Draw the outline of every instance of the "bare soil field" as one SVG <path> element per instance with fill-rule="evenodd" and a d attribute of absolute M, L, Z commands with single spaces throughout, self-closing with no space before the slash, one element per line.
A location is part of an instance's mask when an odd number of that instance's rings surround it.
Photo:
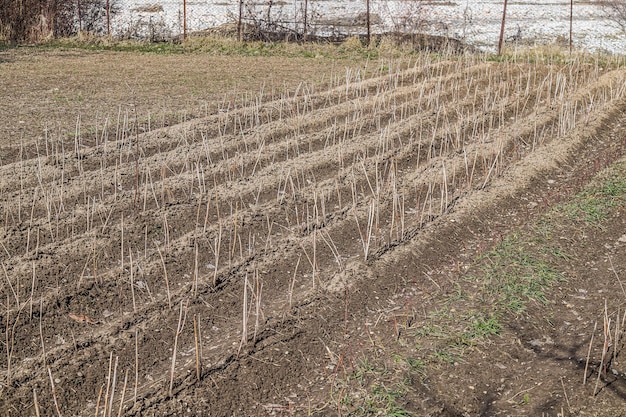
<path fill-rule="evenodd" d="M 401 59 L 360 61 L 306 58 L 183 55 L 16 49 L 0 52 L 0 239 L 1 285 L 0 411 L 6 416 L 213 416 L 320 415 L 339 416 L 626 415 L 626 363 L 623 358 L 626 295 L 626 68 L 615 60 L 599 56 L 545 56 L 537 51 L 497 60 L 487 55 L 414 54 Z"/>

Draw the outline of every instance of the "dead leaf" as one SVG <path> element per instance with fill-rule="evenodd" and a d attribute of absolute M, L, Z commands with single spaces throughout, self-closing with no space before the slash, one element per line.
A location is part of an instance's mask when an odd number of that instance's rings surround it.
<path fill-rule="evenodd" d="M 99 322 L 92 319 L 85 315 L 68 313 L 70 314 L 67 315 L 73 320 L 80 323 L 98 324 Z"/>

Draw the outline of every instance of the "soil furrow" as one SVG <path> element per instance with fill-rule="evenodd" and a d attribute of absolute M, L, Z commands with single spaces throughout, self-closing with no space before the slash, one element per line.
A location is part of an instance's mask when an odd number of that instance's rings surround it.
<path fill-rule="evenodd" d="M 132 117 L 114 140 L 96 144 L 85 137 L 61 155 L 33 156 L 27 148 L 22 160 L 0 167 L 2 199 L 0 317 L 5 326 L 0 364 L 3 389 L 21 410 L 34 410 L 34 389 L 41 409 L 52 410 L 59 399 L 64 414 L 95 415 L 98 398 L 117 409 L 125 376 L 130 384 L 122 410 L 129 415 L 184 413 L 187 400 L 193 413 L 209 404 L 213 410 L 234 410 L 247 400 L 241 415 L 259 414 L 273 394 L 282 402 L 287 395 L 301 411 L 307 395 L 318 407 L 341 369 L 355 367 L 347 362 L 368 343 L 378 343 L 369 327 L 388 317 L 378 308 L 395 294 L 394 280 L 385 278 L 387 265 L 412 282 L 426 281 L 421 264 L 413 271 L 401 268 L 420 264 L 425 242 L 436 244 L 437 232 L 453 223 L 458 231 L 476 219 L 475 207 L 492 207 L 499 193 L 520 193 L 539 170 L 557 164 L 561 153 L 590 143 L 603 126 L 623 111 L 626 81 L 624 70 L 604 71 L 597 65 L 488 62 L 472 57 L 438 62 L 421 56 L 415 64 L 370 76 L 347 71 L 344 81 L 334 80 L 331 86 L 302 85 L 294 92 L 277 95 L 255 94 L 238 107 L 220 103 L 223 113 L 134 135 Z M 303 370 L 312 380 L 289 386 L 283 379 Z M 356 332 L 349 323 L 349 313 L 372 322 Z M 248 391 L 237 400 L 222 393 L 237 386 Z M 433 294 L 447 284 L 431 280 L 422 286 Z M 508 188 L 502 186 L 512 173 L 519 176 Z M 435 301 L 424 300 L 424 316 Z M 48 382 L 57 380 L 54 400 Z M 360 305 L 350 305 L 353 292 Z M 0 410 L 9 406 L 0 399 Z"/>

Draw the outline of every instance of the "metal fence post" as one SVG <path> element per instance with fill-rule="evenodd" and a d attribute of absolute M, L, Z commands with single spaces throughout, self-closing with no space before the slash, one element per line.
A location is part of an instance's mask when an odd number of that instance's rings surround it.
<path fill-rule="evenodd" d="M 508 0 L 504 0 L 503 14 L 502 19 L 501 28 L 499 37 L 498 50 L 498 56 L 502 55 L 501 54 L 503 41 L 505 25 L 506 15 L 507 4 Z"/>
<path fill-rule="evenodd" d="M 573 40 L 572 41 L 573 29 L 573 0 L 570 0 L 570 18 L 569 37 L 569 51 L 571 55 L 572 50 L 572 46 Z"/>

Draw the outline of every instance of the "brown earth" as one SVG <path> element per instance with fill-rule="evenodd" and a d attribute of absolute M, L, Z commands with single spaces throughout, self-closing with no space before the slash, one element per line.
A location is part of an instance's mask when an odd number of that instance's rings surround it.
<path fill-rule="evenodd" d="M 570 57 L 546 62 L 531 54 L 511 62 L 492 62 L 484 56 L 415 55 L 398 62 L 347 62 L 325 59 L 226 57 L 13 50 L 0 56 L 2 87 L 0 169 L 0 255 L 4 278 L 0 288 L 2 337 L 0 410 L 6 415 L 391 415 L 477 416 L 482 415 L 625 415 L 626 369 L 621 359 L 626 275 L 626 127 L 624 123 L 626 72 L 600 57 Z"/>

